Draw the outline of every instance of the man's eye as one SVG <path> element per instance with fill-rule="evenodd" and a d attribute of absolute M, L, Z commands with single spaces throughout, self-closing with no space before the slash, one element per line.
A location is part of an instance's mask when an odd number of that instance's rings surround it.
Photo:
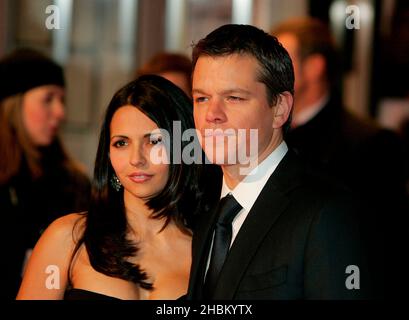
<path fill-rule="evenodd" d="M 117 148 L 123 147 L 127 145 L 127 142 L 123 140 L 119 140 L 117 141 L 112 145 Z"/>
<path fill-rule="evenodd" d="M 204 97 L 197 97 L 194 99 L 196 103 L 200 103 L 204 102 L 208 100 L 208 98 Z"/>
<path fill-rule="evenodd" d="M 243 101 L 244 99 L 240 97 L 234 96 L 229 96 L 228 99 L 230 101 Z"/>

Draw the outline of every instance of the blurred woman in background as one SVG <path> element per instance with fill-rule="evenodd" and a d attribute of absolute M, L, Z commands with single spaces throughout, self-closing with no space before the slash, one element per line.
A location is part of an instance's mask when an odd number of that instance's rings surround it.
<path fill-rule="evenodd" d="M 87 210 L 90 187 L 89 180 L 80 168 L 67 154 L 59 138 L 58 133 L 65 116 L 64 100 L 65 86 L 62 68 L 41 53 L 31 49 L 18 49 L 0 60 L 0 132 L 0 192 L 1 238 L 3 246 L 2 273 L 5 280 L 1 289 L 1 296 L 7 299 L 14 299 L 20 283 L 25 261 L 30 254 L 33 247 L 43 231 L 55 218 L 74 211 Z"/>

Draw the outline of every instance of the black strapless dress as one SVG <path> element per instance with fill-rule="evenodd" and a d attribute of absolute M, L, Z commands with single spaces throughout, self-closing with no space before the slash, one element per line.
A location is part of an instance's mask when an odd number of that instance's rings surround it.
<path fill-rule="evenodd" d="M 86 290 L 82 289 L 72 288 L 66 290 L 64 296 L 64 300 L 122 300 L 120 299 L 115 297 L 109 296 L 91 291 Z"/>
<path fill-rule="evenodd" d="M 71 288 L 66 290 L 64 296 L 64 300 L 79 300 L 100 301 L 110 301 L 108 300 L 115 301 L 121 301 L 121 299 L 114 297 L 95 292 L 82 289 L 75 288 Z M 184 295 L 175 300 L 186 300 L 186 295 Z"/>

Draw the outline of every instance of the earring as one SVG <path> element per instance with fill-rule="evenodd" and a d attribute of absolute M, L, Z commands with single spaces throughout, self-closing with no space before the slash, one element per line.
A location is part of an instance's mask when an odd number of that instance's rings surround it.
<path fill-rule="evenodd" d="M 120 181 L 116 175 L 114 174 L 113 174 L 110 181 L 111 183 L 112 188 L 118 192 L 118 190 L 119 192 L 122 186 Z"/>

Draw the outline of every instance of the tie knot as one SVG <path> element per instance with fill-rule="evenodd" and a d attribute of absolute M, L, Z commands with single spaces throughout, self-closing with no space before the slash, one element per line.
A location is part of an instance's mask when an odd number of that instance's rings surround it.
<path fill-rule="evenodd" d="M 237 214 L 242 208 L 241 206 L 231 194 L 228 194 L 228 195 L 224 197 L 220 200 L 219 207 L 218 212 L 219 210 L 219 215 L 217 223 L 219 224 L 226 225 L 231 224 L 234 218 Z"/>

